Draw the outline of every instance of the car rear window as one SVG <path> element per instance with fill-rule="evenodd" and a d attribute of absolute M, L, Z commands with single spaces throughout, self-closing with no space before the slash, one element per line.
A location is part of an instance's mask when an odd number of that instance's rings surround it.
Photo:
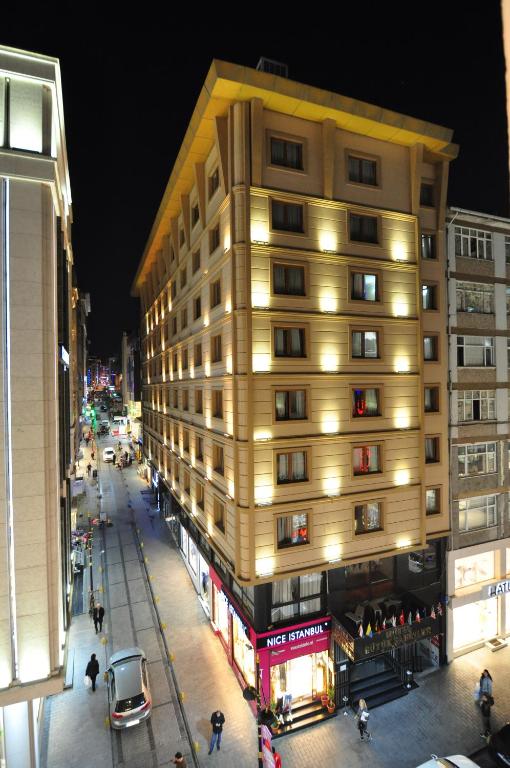
<path fill-rule="evenodd" d="M 137 708 L 141 707 L 145 702 L 145 697 L 143 692 L 136 696 L 126 699 L 118 701 L 116 707 L 115 711 L 118 713 L 124 713 Z"/>

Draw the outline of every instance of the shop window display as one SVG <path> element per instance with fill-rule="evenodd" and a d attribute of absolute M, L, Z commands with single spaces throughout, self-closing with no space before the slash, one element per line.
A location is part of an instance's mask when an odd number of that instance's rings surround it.
<path fill-rule="evenodd" d="M 248 685 L 255 686 L 255 658 L 254 649 L 245 633 L 243 625 L 237 616 L 233 615 L 232 625 L 233 629 L 233 653 L 235 661 L 245 680 Z"/>
<path fill-rule="evenodd" d="M 458 607 L 453 610 L 454 623 L 454 632 L 453 643 L 454 649 L 456 649 L 479 642 L 483 642 L 497 635 L 498 631 L 498 603 L 496 599 L 489 599 L 471 603 Z"/>
<path fill-rule="evenodd" d="M 327 690 L 327 663 L 328 655 L 326 651 L 299 657 L 271 667 L 271 700 L 276 704 L 282 699 L 290 697 L 292 703 L 309 698 L 316 698 Z"/>
<path fill-rule="evenodd" d="M 457 559 L 455 563 L 455 588 L 457 589 L 494 578 L 494 552 L 493 551 L 482 553 L 468 557 Z"/>

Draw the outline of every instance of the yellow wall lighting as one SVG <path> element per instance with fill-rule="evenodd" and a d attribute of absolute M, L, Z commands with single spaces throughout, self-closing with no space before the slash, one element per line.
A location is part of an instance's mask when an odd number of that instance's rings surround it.
<path fill-rule="evenodd" d="M 324 252 L 336 253 L 337 249 L 337 233 L 330 231 L 322 231 L 319 235 L 319 241 L 320 249 Z"/>
<path fill-rule="evenodd" d="M 226 370 L 228 374 L 232 374 L 233 370 L 232 354 L 228 354 L 227 356 L 226 354 Z"/>
<path fill-rule="evenodd" d="M 268 430 L 255 430 L 254 435 L 254 439 L 257 441 L 264 441 L 271 440 L 272 438 L 272 433 Z"/>
<path fill-rule="evenodd" d="M 325 560 L 331 563 L 337 562 L 341 560 L 342 554 L 342 549 L 340 543 L 332 543 L 325 546 L 324 550 Z"/>
<path fill-rule="evenodd" d="M 338 304 L 336 298 L 330 295 L 324 295 L 319 298 L 319 303 L 321 311 L 325 313 L 336 313 Z"/>
<path fill-rule="evenodd" d="M 409 484 L 410 480 L 410 471 L 407 469 L 400 469 L 395 472 L 395 485 L 400 486 Z"/>
<path fill-rule="evenodd" d="M 320 362 L 320 366 L 322 371 L 327 372 L 336 372 L 339 367 L 339 360 L 337 355 L 335 354 L 326 353 L 321 355 Z"/>
<path fill-rule="evenodd" d="M 409 358 L 405 357 L 400 356 L 400 357 L 395 358 L 394 368 L 396 373 L 408 373 L 410 370 Z"/>
<path fill-rule="evenodd" d="M 398 408 L 395 413 L 394 422 L 396 429 L 408 429 L 410 426 L 410 421 L 409 410 L 406 408 Z"/>
<path fill-rule="evenodd" d="M 398 297 L 393 303 L 393 313 L 395 317 L 407 317 L 409 313 L 409 308 L 408 304 L 406 300 L 400 297 Z"/>
<path fill-rule="evenodd" d="M 224 250 L 225 252 L 229 250 L 231 245 L 230 231 L 226 231 L 224 237 Z"/>
<path fill-rule="evenodd" d="M 272 504 L 273 492 L 273 485 L 257 485 L 255 488 L 255 503 L 261 506 L 268 505 Z"/>
<path fill-rule="evenodd" d="M 339 432 L 339 419 L 333 414 L 329 413 L 325 413 L 321 425 L 322 432 L 325 434 L 334 434 Z"/>
<path fill-rule="evenodd" d="M 407 261 L 407 255 L 405 243 L 401 241 L 394 241 L 391 246 L 391 251 L 392 257 L 394 261 L 403 262 Z"/>
<path fill-rule="evenodd" d="M 266 353 L 255 353 L 252 357 L 252 366 L 254 372 L 267 372 L 271 370 L 271 358 L 270 354 Z"/>
<path fill-rule="evenodd" d="M 269 234 L 268 227 L 266 222 L 258 221 L 251 221 L 251 239 L 253 243 L 267 244 L 269 241 Z"/>
<path fill-rule="evenodd" d="M 227 314 L 232 312 L 232 303 L 230 298 L 227 298 L 225 304 L 225 311 Z"/>
<path fill-rule="evenodd" d="M 340 478 L 336 477 L 329 477 L 324 479 L 323 484 L 324 491 L 328 496 L 335 497 L 340 495 Z"/>

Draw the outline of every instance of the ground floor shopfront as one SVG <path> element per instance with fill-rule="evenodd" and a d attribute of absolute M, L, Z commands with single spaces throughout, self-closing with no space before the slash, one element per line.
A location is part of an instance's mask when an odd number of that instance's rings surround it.
<path fill-rule="evenodd" d="M 333 674 L 333 666 L 329 656 L 331 621 L 329 616 L 266 632 L 256 632 L 215 570 L 211 567 L 210 572 L 212 591 L 212 623 L 225 650 L 227 657 L 243 688 L 247 685 L 255 687 L 259 692 L 262 706 L 272 703 L 274 708 L 279 700 L 284 699 L 294 705 L 320 698 L 327 690 Z"/>
<path fill-rule="evenodd" d="M 449 601 L 447 615 L 449 644 L 447 656 L 451 659 L 480 647 L 486 643 L 507 637 L 510 633 L 510 538 L 448 552 L 448 569 Z"/>

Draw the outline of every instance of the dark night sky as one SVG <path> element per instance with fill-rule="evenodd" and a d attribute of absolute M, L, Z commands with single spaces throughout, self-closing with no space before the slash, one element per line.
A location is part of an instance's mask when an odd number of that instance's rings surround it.
<path fill-rule="evenodd" d="M 41 19 L 27 13 L 27 18 L 1 18 L 0 43 L 60 57 L 61 62 L 67 139 L 74 212 L 73 247 L 80 288 L 91 292 L 92 313 L 88 320 L 92 352 L 106 356 L 119 350 L 122 331 L 138 324 L 138 303 L 129 297 L 131 284 L 162 195 L 211 60 L 215 57 L 254 67 L 261 55 L 288 63 L 291 78 L 453 128 L 461 153 L 450 169 L 449 204 L 508 217 L 508 171 L 503 58 L 498 0 L 470 3 L 465 0 L 379 3 L 359 1 L 355 4 L 337 3 L 335 15 L 323 4 L 320 21 L 290 10 L 280 16 L 260 13 L 260 4 L 236 5 L 237 26 L 221 19 L 230 17 L 226 6 L 219 4 L 213 17 L 196 24 L 201 12 L 197 3 L 188 17 L 174 15 L 175 4 L 168 4 L 166 12 L 151 2 L 138 6 L 136 15 L 129 16 L 126 4 L 117 4 L 117 18 L 113 18 L 112 5 L 57 3 L 58 13 L 48 14 L 48 4 L 42 4 Z M 59 28 L 54 19 L 66 19 Z"/>

